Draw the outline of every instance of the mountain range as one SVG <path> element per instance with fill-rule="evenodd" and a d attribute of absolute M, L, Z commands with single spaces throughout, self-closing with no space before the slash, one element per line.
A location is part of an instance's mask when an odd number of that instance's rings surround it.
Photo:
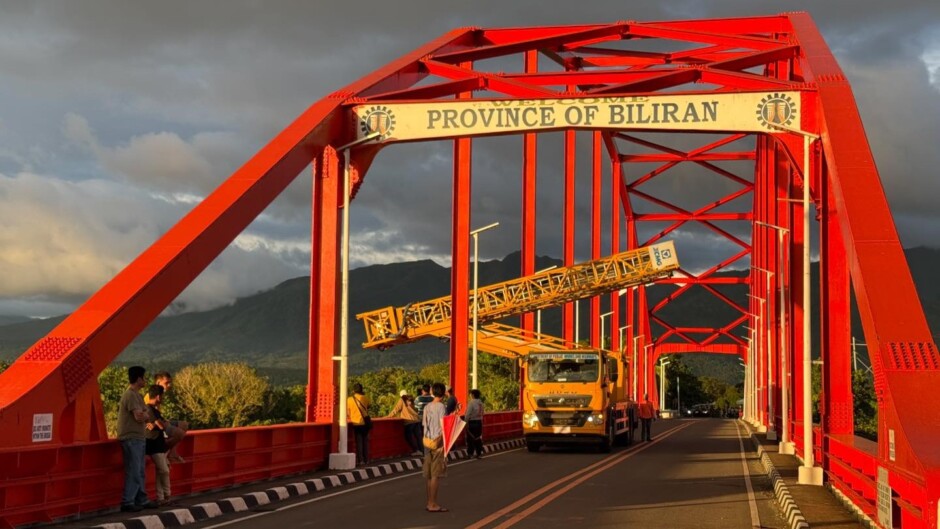
<path fill-rule="evenodd" d="M 239 299 L 232 304 L 205 311 L 159 317 L 133 341 L 116 360 L 121 363 L 139 363 L 155 369 L 176 369 L 184 365 L 208 361 L 246 361 L 277 382 L 299 383 L 305 380 L 308 318 L 309 277 L 300 277 L 283 282 L 269 290 Z M 358 345 L 365 339 L 362 323 L 354 319 L 354 314 L 387 306 L 398 306 L 449 294 L 451 270 L 430 260 L 408 262 L 368 266 L 352 270 L 350 276 L 350 371 L 355 374 L 390 366 L 414 368 L 447 360 L 448 344 L 431 339 L 393 347 L 384 351 L 364 350 Z M 656 314 L 675 326 L 720 326 L 731 320 L 738 313 L 701 287 L 694 287 Z M 940 324 L 940 283 L 933 274 L 940 266 L 940 249 L 914 248 L 905 251 L 935 342 Z M 0 360 L 12 361 L 58 324 L 65 316 L 38 320 L 17 316 L 0 316 Z M 706 355 L 687 355 L 685 360 L 697 373 L 729 380 L 741 377 L 735 358 Z M 502 259 L 480 262 L 480 284 L 485 285 L 518 277 L 520 254 L 516 252 Z M 561 309 L 547 309 L 542 313 L 542 330 L 549 334 L 560 335 Z M 742 285 L 717 285 L 716 290 L 746 307 L 746 287 Z M 648 289 L 651 306 L 672 291 L 672 287 L 658 286 Z M 586 337 L 588 326 L 588 303 L 581 302 L 581 338 Z M 561 263 L 557 259 L 538 257 L 536 270 Z M 857 314 L 853 319 L 853 334 L 863 341 Z M 743 271 L 728 271 L 720 275 L 742 276 Z M 606 311 L 608 296 L 602 296 L 602 310 Z M 505 321 L 513 325 L 519 318 L 510 318 Z M 818 268 L 814 262 L 813 272 L 818 278 Z"/>

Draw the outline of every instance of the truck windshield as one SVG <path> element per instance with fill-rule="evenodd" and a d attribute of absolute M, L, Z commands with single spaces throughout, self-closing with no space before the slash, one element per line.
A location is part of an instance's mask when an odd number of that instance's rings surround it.
<path fill-rule="evenodd" d="M 593 382 L 599 379 L 599 358 L 597 354 L 583 353 L 562 353 L 556 354 L 548 353 L 530 354 L 527 359 L 528 369 L 528 380 L 532 382 Z"/>

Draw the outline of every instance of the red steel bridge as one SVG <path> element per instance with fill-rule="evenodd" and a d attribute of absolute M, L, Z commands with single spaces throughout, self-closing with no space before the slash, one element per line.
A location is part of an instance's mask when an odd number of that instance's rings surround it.
<path fill-rule="evenodd" d="M 344 175 L 352 179 L 348 197 L 354 198 L 378 152 L 399 142 L 446 140 L 453 143 L 451 380 L 458 395 L 466 395 L 473 138 L 491 135 L 522 135 L 521 276 L 535 273 L 538 134 L 560 132 L 564 136 L 563 163 L 563 262 L 574 265 L 576 241 L 590 241 L 591 259 L 675 237 L 683 258 L 681 234 L 697 229 L 729 254 L 711 266 L 610 296 L 610 329 L 628 328 L 612 335 L 612 346 L 632 351 L 642 391 L 655 391 L 654 363 L 663 354 L 696 352 L 738 355 L 747 362 L 748 419 L 777 435 L 803 459 L 809 481 L 821 467 L 825 480 L 881 525 L 908 528 L 937 528 L 940 491 L 940 408 L 923 404 L 940 400 L 940 357 L 923 315 L 850 86 L 809 14 L 798 12 L 765 17 L 486 29 L 470 27 L 453 30 L 312 105 L 174 226 L 0 376 L 0 525 L 15 526 L 116 506 L 122 479 L 119 447 L 106 436 L 96 376 L 311 163 L 314 184 L 306 424 L 194 432 L 182 449 L 189 462 L 174 467 L 174 490 L 186 493 L 322 467 L 337 438 L 337 371 L 333 359 L 340 342 L 340 280 Z M 850 362 L 850 307 L 856 299 L 872 364 L 879 407 L 877 453 L 854 443 Z M 730 308 L 731 318 L 716 328 L 670 320 L 667 309 L 694 289 L 702 289 Z M 680 203 L 673 186 L 656 185 L 679 171 L 695 171 L 718 196 L 695 205 Z M 821 420 L 815 425 L 803 412 L 807 347 L 822 360 Z M 575 234 L 575 180 L 590 181 L 590 232 Z M 519 435 L 518 413 L 490 416 L 490 438 Z M 372 451 L 377 458 L 405 452 L 402 441 L 378 428 Z M 810 286 L 806 254 L 813 229 L 818 242 L 819 282 Z M 590 300 L 592 342 L 599 344 L 600 296 Z M 590 146 L 590 171 L 576 172 L 577 141 Z M 562 306 L 564 339 L 573 339 L 574 306 Z M 736 284 L 752 293 L 747 307 L 735 302 L 726 290 Z M 751 269 L 747 278 L 718 274 L 733 266 Z M 821 329 L 815 342 L 806 336 L 808 315 Z M 670 288 L 667 297 L 652 304 L 649 288 Z M 523 317 L 522 327 L 533 330 L 532 314 Z M 679 148 L 668 138 L 684 138 Z"/>

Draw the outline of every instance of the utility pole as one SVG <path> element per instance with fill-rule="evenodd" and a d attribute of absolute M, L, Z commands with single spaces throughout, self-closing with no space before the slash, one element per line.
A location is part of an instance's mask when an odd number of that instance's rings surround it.
<path fill-rule="evenodd" d="M 682 416 L 681 409 L 681 392 L 680 379 L 678 375 L 677 375 L 676 379 L 677 389 L 677 411 L 680 417 Z"/>

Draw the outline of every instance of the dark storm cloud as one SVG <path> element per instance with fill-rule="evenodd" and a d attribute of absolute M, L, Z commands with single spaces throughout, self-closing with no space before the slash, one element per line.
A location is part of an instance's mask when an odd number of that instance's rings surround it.
<path fill-rule="evenodd" d="M 43 212 L 45 225 L 76 230 L 75 241 L 120 241 L 79 255 L 98 255 L 87 267 L 99 271 L 70 282 L 88 294 L 169 226 L 200 197 L 208 193 L 310 104 L 456 26 L 514 26 L 762 15 L 797 9 L 809 9 L 851 82 L 904 244 L 936 244 L 940 221 L 932 199 L 940 195 L 940 155 L 929 140 L 940 137 L 940 90 L 930 82 L 925 56 L 940 62 L 940 6 L 932 1 L 872 2 L 721 2 L 678 1 L 630 4 L 610 0 L 550 5 L 536 1 L 447 3 L 429 0 L 401 2 L 259 2 L 253 1 L 140 3 L 115 1 L 44 3 L 2 2 L 0 9 L 0 96 L 7 104 L 0 107 L 0 188 L 0 216 L 14 210 L 1 201 L 12 196 Z M 429 257 L 444 261 L 450 254 L 451 144 L 439 142 L 391 147 L 380 154 L 353 206 L 354 264 Z M 307 169 L 209 271 L 185 301 L 190 307 L 222 302 L 304 272 L 309 227 L 310 173 Z M 499 220 L 502 226 L 487 235 L 481 249 L 486 258 L 500 257 L 520 246 L 520 138 L 512 137 L 474 141 L 473 225 Z M 538 254 L 561 255 L 561 134 L 549 134 L 539 141 Z M 728 192 L 734 186 L 703 172 L 684 168 L 644 189 L 691 208 L 713 193 Z M 16 285 L 34 285 L 27 291 L 0 288 L 0 302 L 56 294 L 71 278 L 65 273 L 41 275 L 21 262 L 13 269 L 0 258 L 0 276 L 17 277 Z M 711 239 L 706 228 L 694 227 L 679 233 L 691 268 L 704 268 L 734 250 Z M 122 197 L 128 211 L 142 211 L 138 240 L 129 238 L 116 210 L 96 219 L 81 208 L 55 208 L 57 201 L 84 199 L 86 207 L 108 202 L 108 193 Z M 589 233 L 590 160 L 588 135 L 578 135 L 577 233 Z M 5 248 L 37 251 L 17 217 L 6 218 Z M 577 255 L 588 256 L 589 242 L 579 235 Z M 604 213 L 611 207 L 605 182 Z M 694 140 L 673 138 L 683 148 Z"/>

